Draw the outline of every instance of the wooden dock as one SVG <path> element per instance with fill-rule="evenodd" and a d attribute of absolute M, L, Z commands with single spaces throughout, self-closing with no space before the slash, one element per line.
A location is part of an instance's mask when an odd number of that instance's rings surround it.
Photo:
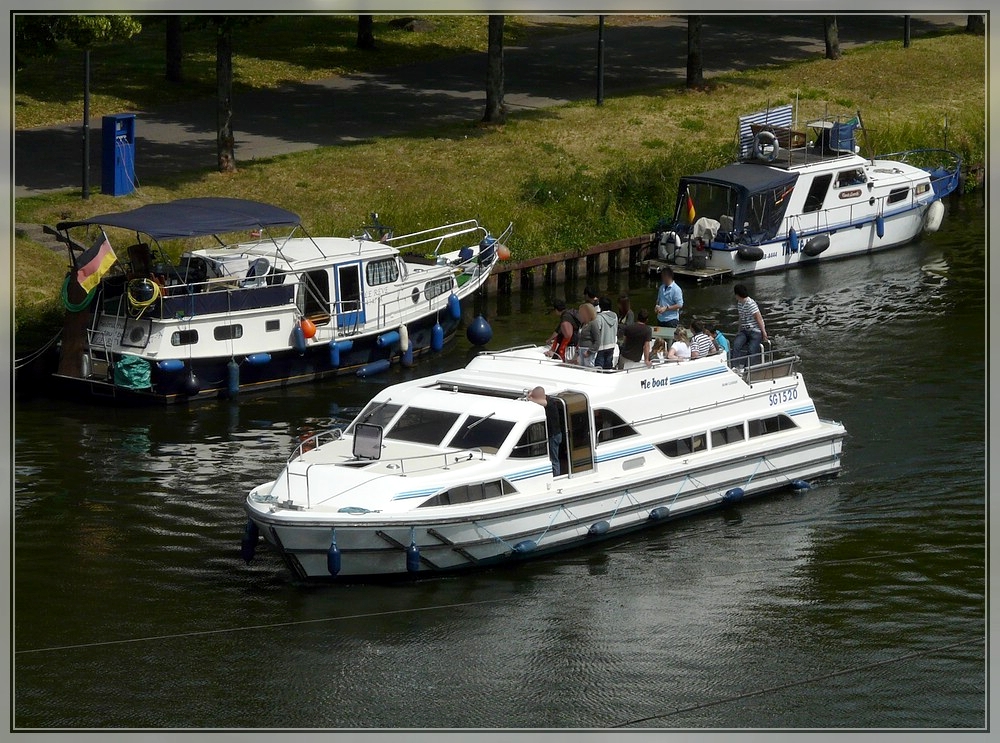
<path fill-rule="evenodd" d="M 580 251 L 569 251 L 517 261 L 500 261 L 495 265 L 487 282 L 487 288 L 501 294 L 510 294 L 516 282 L 521 289 L 529 289 L 536 286 L 558 284 L 569 281 L 575 281 L 581 277 L 601 274 L 638 267 L 643 258 L 647 255 L 655 236 L 651 233 L 597 245 Z"/>
<path fill-rule="evenodd" d="M 666 261 L 649 259 L 642 261 L 641 265 L 651 274 L 658 275 L 663 268 L 670 267 L 677 278 L 692 280 L 699 284 L 720 283 L 732 277 L 731 269 L 709 267 L 701 268 L 694 268 L 670 263 Z"/>

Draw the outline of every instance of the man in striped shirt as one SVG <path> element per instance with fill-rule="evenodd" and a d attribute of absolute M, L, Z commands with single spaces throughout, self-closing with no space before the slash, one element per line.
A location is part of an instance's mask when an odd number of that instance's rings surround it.
<path fill-rule="evenodd" d="M 748 363 L 760 363 L 761 342 L 768 340 L 764 322 L 757 303 L 749 296 L 747 288 L 742 284 L 735 284 L 734 293 L 737 299 L 737 304 L 739 319 L 739 329 L 732 343 L 732 355 L 733 365 L 741 368 Z"/>

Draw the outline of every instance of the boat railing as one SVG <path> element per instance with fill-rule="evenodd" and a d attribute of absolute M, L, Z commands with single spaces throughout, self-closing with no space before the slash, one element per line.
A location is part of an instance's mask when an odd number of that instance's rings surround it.
<path fill-rule="evenodd" d="M 920 148 L 885 154 L 876 156 L 873 160 L 892 160 L 905 163 L 922 169 L 929 172 L 932 186 L 937 197 L 941 198 L 949 194 L 957 188 L 960 179 L 962 159 L 957 152 L 941 148 Z"/>
<path fill-rule="evenodd" d="M 434 244 L 434 255 L 436 256 L 444 244 L 449 240 L 459 236 L 477 232 L 484 237 L 489 233 L 474 219 L 470 219 L 410 233 L 403 235 L 386 238 L 385 242 L 394 246 L 401 252 L 414 249 L 419 246 Z"/>

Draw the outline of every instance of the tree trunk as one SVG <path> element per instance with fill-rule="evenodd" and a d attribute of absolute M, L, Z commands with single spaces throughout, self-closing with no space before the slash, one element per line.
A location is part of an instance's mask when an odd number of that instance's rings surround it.
<path fill-rule="evenodd" d="M 490 15 L 488 22 L 488 64 L 486 90 L 486 106 L 482 122 L 503 124 L 505 120 L 505 108 L 503 102 L 504 86 L 503 41 L 504 15 Z"/>
<path fill-rule="evenodd" d="M 967 22 L 966 32 L 971 34 L 984 35 L 985 33 L 985 15 L 968 15 Z"/>
<path fill-rule="evenodd" d="M 181 16 L 175 15 L 167 15 L 165 29 L 166 43 L 166 67 L 165 74 L 167 82 L 178 83 L 183 82 L 182 63 L 182 33 Z"/>
<path fill-rule="evenodd" d="M 375 50 L 375 41 L 373 29 L 373 15 L 358 15 L 358 28 L 356 45 L 358 49 L 367 50 Z"/>
<path fill-rule="evenodd" d="M 217 58 L 216 62 L 217 80 L 217 93 L 218 167 L 220 172 L 232 172 L 236 171 L 235 142 L 232 127 L 232 27 L 227 19 L 220 19 L 217 23 Z"/>
<path fill-rule="evenodd" d="M 825 58 L 832 60 L 836 60 L 841 57 L 841 53 L 839 43 L 839 37 L 836 16 L 823 16 L 825 47 Z"/>
<path fill-rule="evenodd" d="M 698 15 L 689 15 L 687 19 L 687 67 L 686 88 L 691 89 L 698 88 L 704 85 L 702 54 L 702 39 L 701 35 L 702 25 L 702 17 Z"/>

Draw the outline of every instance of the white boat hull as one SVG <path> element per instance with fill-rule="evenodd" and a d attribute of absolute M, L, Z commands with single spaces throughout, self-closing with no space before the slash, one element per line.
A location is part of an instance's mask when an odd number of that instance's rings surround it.
<path fill-rule="evenodd" d="M 481 355 L 466 369 L 389 388 L 371 404 L 376 411 L 392 402 L 403 407 L 399 422 L 418 404 L 467 412 L 453 430 L 461 433 L 491 418 L 524 418 L 494 454 L 446 448 L 437 450 L 392 441 L 393 427 L 388 424 L 383 456 L 370 461 L 353 458 L 349 433 L 292 455 L 278 479 L 253 489 L 244 503 L 250 520 L 243 556 L 251 560 L 259 535 L 280 554 L 299 578 L 351 580 L 385 577 L 420 577 L 526 559 L 582 545 L 783 488 L 839 474 L 844 430 L 841 424 L 819 419 L 800 375 L 793 373 L 794 357 L 752 366 L 749 379 L 730 369 L 721 356 L 608 373 L 546 359 L 540 349 Z M 575 404 L 566 435 L 574 439 L 568 474 L 555 476 L 545 447 L 529 456 L 510 456 L 520 432 L 528 433 L 544 410 L 518 393 L 539 381 L 557 397 Z M 473 497 L 465 489 L 488 483 L 498 486 L 492 494 Z M 406 436 L 441 438 L 427 429 Z M 368 419 L 364 410 L 355 423 Z"/>

